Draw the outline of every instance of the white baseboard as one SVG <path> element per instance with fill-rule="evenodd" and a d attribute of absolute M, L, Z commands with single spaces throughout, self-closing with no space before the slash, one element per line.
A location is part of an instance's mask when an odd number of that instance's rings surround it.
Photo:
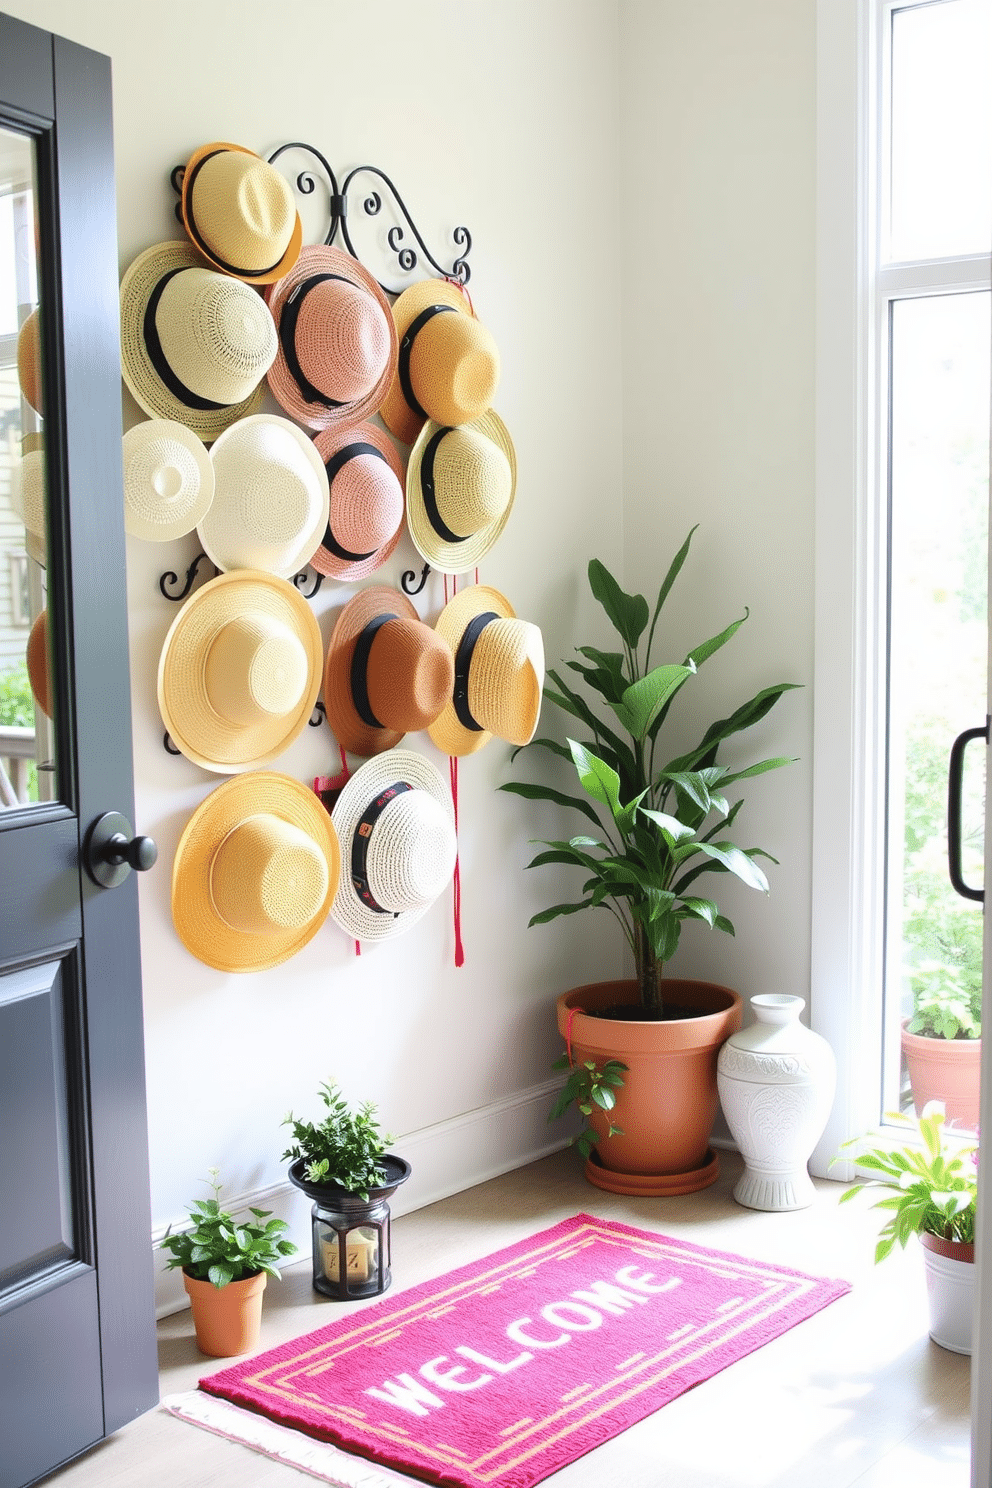
<path fill-rule="evenodd" d="M 548 1111 L 562 1084 L 556 1079 L 397 1138 L 390 1146 L 411 1164 L 411 1176 L 390 1201 L 391 1214 L 398 1217 L 534 1161 L 566 1145 L 572 1129 L 567 1120 L 548 1126 Z M 310 1256 L 310 1201 L 286 1180 L 224 1201 L 233 1214 L 246 1217 L 251 1206 L 269 1210 L 290 1225 L 287 1235 L 298 1247 L 300 1260 Z M 168 1226 L 164 1223 L 153 1230 L 156 1317 L 162 1318 L 189 1305 L 179 1269 L 164 1270 L 164 1254 L 156 1250 Z M 173 1230 L 183 1229 L 184 1217 L 172 1221 Z"/>

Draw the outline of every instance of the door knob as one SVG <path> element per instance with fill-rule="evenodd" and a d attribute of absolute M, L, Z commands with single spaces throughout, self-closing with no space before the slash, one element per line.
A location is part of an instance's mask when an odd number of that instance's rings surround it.
<path fill-rule="evenodd" d="M 83 852 L 84 864 L 91 879 L 100 886 L 109 888 L 117 886 L 127 878 L 131 870 L 148 871 L 157 860 L 158 850 L 154 840 L 146 836 L 132 836 L 132 826 L 120 813 L 110 812 L 102 815 L 91 824 L 86 836 Z"/>

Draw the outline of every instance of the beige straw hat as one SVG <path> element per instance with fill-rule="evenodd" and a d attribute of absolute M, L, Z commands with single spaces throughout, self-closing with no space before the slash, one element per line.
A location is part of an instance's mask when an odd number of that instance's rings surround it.
<path fill-rule="evenodd" d="M 442 424 L 455 425 L 476 420 L 491 406 L 499 380 L 500 358 L 493 336 L 475 316 L 466 293 L 449 280 L 432 278 L 419 282 L 403 292 L 391 306 L 399 340 L 397 372 L 380 412 L 386 427 L 405 443 L 412 443 L 428 417 Z"/>
<path fill-rule="evenodd" d="M 47 495 L 46 460 L 43 437 L 39 435 L 31 435 L 24 442 L 24 451 L 19 459 L 11 461 L 10 506 L 23 523 L 31 554 L 43 564 L 46 549 Z"/>
<path fill-rule="evenodd" d="M 407 519 L 410 535 L 419 553 L 435 570 L 455 575 L 473 569 L 499 538 L 509 517 L 516 489 L 516 459 L 513 445 L 503 421 L 491 410 L 473 423 L 452 427 L 427 422 L 413 447 L 407 467 Z"/>
<path fill-rule="evenodd" d="M 303 569 L 318 547 L 327 526 L 329 506 L 328 479 L 322 459 L 305 433 L 284 417 L 261 414 L 240 420 L 220 437 L 209 451 L 215 477 L 214 497 L 209 509 L 196 528 L 207 556 L 222 571 L 245 568 L 261 569 L 286 578 Z"/>
<path fill-rule="evenodd" d="M 152 418 L 170 418 L 183 423 L 208 444 L 237 420 L 255 411 L 261 400 L 265 375 L 276 355 L 277 339 L 271 315 L 261 296 L 242 282 L 206 268 L 189 242 L 165 242 L 144 251 L 126 270 L 121 283 L 121 352 L 123 378 L 142 410 Z"/>
<path fill-rule="evenodd" d="M 181 537 L 192 531 L 209 509 L 214 493 L 214 469 L 204 444 L 192 431 L 174 420 L 149 420 L 138 424 L 124 434 L 122 443 L 125 529 L 130 535 L 150 541 L 166 541 Z"/>
<path fill-rule="evenodd" d="M 466 756 L 482 748 L 494 735 L 520 747 L 533 739 L 539 719 L 545 667 L 543 639 L 538 626 L 516 618 L 507 598 L 498 591 L 485 586 L 473 586 L 458 593 L 443 609 L 435 627 L 453 654 L 455 675 L 452 698 L 428 732 L 433 742 L 444 754 Z"/>
<path fill-rule="evenodd" d="M 17 367 L 20 390 L 28 404 L 40 415 L 44 415 L 42 364 L 41 356 L 39 311 L 36 307 L 24 321 L 19 332 L 17 343 Z"/>
<path fill-rule="evenodd" d="M 324 700 L 328 724 L 341 746 L 350 753 L 369 758 L 390 749 L 408 732 L 423 730 L 438 717 L 452 693 L 453 663 L 449 649 L 432 629 L 420 621 L 410 600 L 399 591 L 383 586 L 369 586 L 354 597 L 340 610 L 328 647 L 324 678 Z"/>
<path fill-rule="evenodd" d="M 256 771 L 224 783 L 211 792 L 192 815 L 181 836 L 173 864 L 171 899 L 174 925 L 188 951 L 210 967 L 227 972 L 260 971 L 280 964 L 305 946 L 324 924 L 339 884 L 341 859 L 337 836 L 327 811 L 311 790 L 282 773 Z"/>
<path fill-rule="evenodd" d="M 349 935 L 361 940 L 384 940 L 404 932 L 425 914 L 452 879 L 458 849 L 450 788 L 432 763 L 413 751 L 393 749 L 365 763 L 347 781 L 333 809 L 332 820 L 341 846 L 343 870 L 330 915 Z"/>
<path fill-rule="evenodd" d="M 328 525 L 320 546 L 309 561 L 316 571 L 344 582 L 355 582 L 368 576 L 390 559 L 402 535 L 404 523 L 404 464 L 387 434 L 369 422 L 342 429 L 324 430 L 313 441 L 327 471 L 330 493 Z"/>
<path fill-rule="evenodd" d="M 357 260 L 333 246 L 317 245 L 304 247 L 293 270 L 270 290 L 267 298 L 277 329 L 280 350 L 268 374 L 269 389 L 290 417 L 312 429 L 349 425 L 372 416 L 382 404 L 397 368 L 397 334 L 387 299 L 377 282 Z"/>
<path fill-rule="evenodd" d="M 176 747 L 201 768 L 222 773 L 238 773 L 270 762 L 295 740 L 310 720 L 320 688 L 323 649 L 319 627 L 305 599 L 292 584 L 261 571 L 243 570 L 218 576 L 186 600 L 167 633 L 158 668 L 158 700 L 162 717 Z"/>
<path fill-rule="evenodd" d="M 264 285 L 282 278 L 294 265 L 302 247 L 302 225 L 289 183 L 274 166 L 242 146 L 225 142 L 213 142 L 200 147 L 189 159 L 182 178 L 180 211 L 190 239 L 214 268 L 252 284 Z"/>
<path fill-rule="evenodd" d="M 47 717 L 52 718 L 51 678 L 47 628 L 47 609 L 42 609 L 33 623 L 29 635 L 26 650 L 26 663 L 31 690 L 38 706 Z"/>

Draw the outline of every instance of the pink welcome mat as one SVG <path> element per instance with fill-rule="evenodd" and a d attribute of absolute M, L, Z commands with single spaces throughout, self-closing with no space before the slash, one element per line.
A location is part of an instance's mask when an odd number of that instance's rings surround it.
<path fill-rule="evenodd" d="M 809 1316 L 851 1289 L 845 1281 L 827 1280 L 581 1214 L 490 1256 L 342 1318 L 335 1323 L 201 1380 L 199 1389 L 384 1465 L 438 1484 L 475 1488 L 528 1488 Z"/>

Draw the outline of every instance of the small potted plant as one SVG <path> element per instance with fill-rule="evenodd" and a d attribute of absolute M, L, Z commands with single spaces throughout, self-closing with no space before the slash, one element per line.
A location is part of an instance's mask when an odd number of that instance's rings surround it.
<path fill-rule="evenodd" d="M 189 1208 L 190 1226 L 173 1234 L 170 1225 L 159 1245 L 172 1254 L 165 1269 L 182 1268 L 184 1287 L 190 1298 L 198 1347 L 209 1356 L 224 1357 L 247 1353 L 258 1345 L 263 1294 L 268 1276 L 281 1277 L 277 1264 L 296 1251 L 296 1246 L 282 1236 L 288 1225 L 282 1220 L 270 1218 L 271 1212 L 251 1207 L 255 1222 L 244 1222 L 220 1207 L 221 1184 L 217 1181 L 218 1169 L 210 1168 L 208 1181 L 214 1197 L 193 1202 Z"/>
<path fill-rule="evenodd" d="M 380 1130 L 372 1101 L 352 1110 L 335 1082 L 325 1082 L 318 1088 L 326 1113 L 318 1123 L 299 1119 L 290 1112 L 282 1122 L 291 1128 L 294 1140 L 282 1156 L 293 1160 L 289 1169 L 289 1180 L 312 1199 L 313 1285 L 316 1291 L 339 1300 L 380 1294 L 388 1288 L 391 1280 L 391 1249 L 388 1199 L 412 1172 L 408 1162 L 384 1150 L 392 1138 Z"/>
<path fill-rule="evenodd" d="M 840 1202 L 847 1202 L 868 1187 L 892 1190 L 891 1196 L 881 1198 L 874 1206 L 891 1212 L 875 1247 L 876 1264 L 889 1255 L 897 1243 L 905 1248 L 911 1236 L 917 1235 L 923 1248 L 930 1312 L 930 1336 L 941 1347 L 969 1355 L 971 1351 L 978 1148 L 955 1137 L 948 1129 L 943 1102 L 929 1101 L 919 1118 L 889 1112 L 884 1119 L 893 1132 L 886 1128 L 843 1143 L 833 1162 L 848 1161 L 879 1176 L 856 1182 L 842 1194 Z"/>
<path fill-rule="evenodd" d="M 928 960 L 908 972 L 913 1001 L 913 1015 L 902 1027 L 901 1042 L 917 1114 L 932 1100 L 943 1100 L 948 1119 L 972 1131 L 978 1127 L 981 1053 L 981 986 L 979 978 L 972 978 L 970 987 L 959 969 L 942 961 Z"/>

